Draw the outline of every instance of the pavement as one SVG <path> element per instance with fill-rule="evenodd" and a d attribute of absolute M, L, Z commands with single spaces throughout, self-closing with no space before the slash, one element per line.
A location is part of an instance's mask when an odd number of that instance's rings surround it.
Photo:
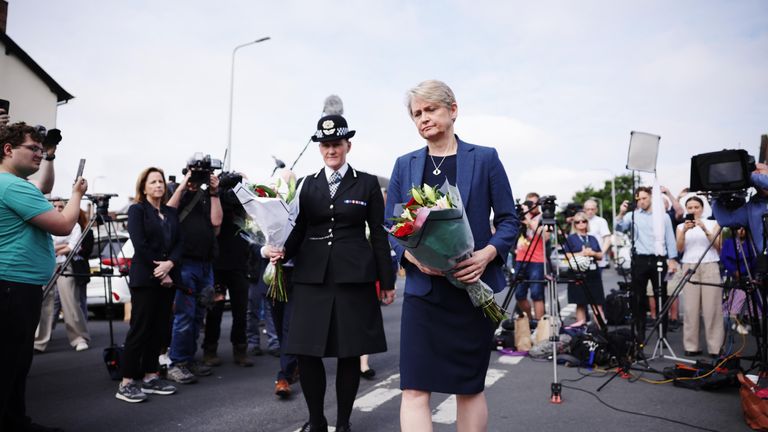
<path fill-rule="evenodd" d="M 294 397 L 281 401 L 272 393 L 279 360 L 269 355 L 254 357 L 255 367 L 243 368 L 234 365 L 228 337 L 231 320 L 227 312 L 223 326 L 220 354 L 224 362 L 210 377 L 202 377 L 197 384 L 180 385 L 177 394 L 170 396 L 151 395 L 148 403 L 130 404 L 114 399 L 117 383 L 110 380 L 102 359 L 102 351 L 109 343 L 107 321 L 91 321 L 88 326 L 92 336 L 91 349 L 77 353 L 67 344 L 64 325 L 57 326 L 47 352 L 35 355 L 28 381 L 27 401 L 29 413 L 36 423 L 60 427 L 67 431 L 144 431 L 263 431 L 296 432 L 308 417 L 298 384 L 293 386 Z M 635 375 L 632 379 L 616 378 L 598 393 L 596 389 L 606 382 L 611 372 L 554 366 L 552 362 L 505 355 L 493 352 L 486 381 L 486 393 L 489 409 L 489 431 L 547 430 L 642 431 L 747 431 L 742 415 L 738 388 L 715 391 L 694 391 L 667 384 L 654 384 L 638 379 L 659 380 L 661 376 L 647 372 Z M 373 381 L 362 380 L 351 421 L 354 431 L 398 431 L 400 397 L 398 367 L 402 280 L 395 304 L 382 308 L 389 351 L 371 356 L 371 365 L 378 373 Z M 456 405 L 454 396 L 434 393 L 431 402 L 435 432 L 455 430 Z M 327 358 L 328 388 L 325 404 L 329 423 L 334 424 L 336 402 L 334 389 L 335 361 Z M 550 404 L 550 388 L 555 372 L 563 387 L 561 404 Z M 681 356 L 683 354 L 681 331 L 669 333 L 669 344 Z M 604 273 L 606 291 L 617 287 L 618 274 L 610 270 Z M 128 326 L 123 321 L 114 323 L 115 339 L 123 342 Z M 673 364 L 669 359 L 654 359 L 649 364 L 658 371 Z M 754 341 L 746 339 L 744 353 L 754 354 Z M 559 295 L 563 301 L 565 286 L 559 286 Z M 565 315 L 574 308 L 563 307 Z M 564 317 L 566 325 L 574 318 Z M 497 297 L 501 303 L 505 292 Z"/>

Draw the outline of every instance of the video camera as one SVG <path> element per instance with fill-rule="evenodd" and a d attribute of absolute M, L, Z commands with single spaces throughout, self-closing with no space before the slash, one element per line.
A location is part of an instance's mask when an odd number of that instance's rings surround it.
<path fill-rule="evenodd" d="M 517 215 L 520 220 L 524 219 L 525 215 L 531 211 L 537 206 L 534 202 L 530 200 L 525 200 L 522 204 L 518 202 L 515 205 Z"/>
<path fill-rule="evenodd" d="M 189 171 L 191 174 L 189 180 L 191 183 L 200 185 L 209 183 L 210 177 L 214 170 L 222 169 L 222 161 L 217 159 L 213 159 L 208 155 L 203 156 L 202 152 L 196 152 L 188 162 L 187 167 L 182 170 L 182 174 L 186 175 Z"/>
<path fill-rule="evenodd" d="M 556 196 L 552 195 L 548 195 L 540 198 L 539 201 L 539 206 L 541 207 L 542 223 L 547 224 L 554 225 L 555 221 L 555 215 L 557 207 L 556 202 Z"/>
<path fill-rule="evenodd" d="M 695 155 L 691 159 L 690 190 L 696 192 L 706 192 L 717 198 L 723 205 L 730 209 L 735 209 L 744 204 L 747 190 L 751 186 L 750 175 L 756 169 L 755 158 L 743 150 L 724 150 L 720 151 Z"/>

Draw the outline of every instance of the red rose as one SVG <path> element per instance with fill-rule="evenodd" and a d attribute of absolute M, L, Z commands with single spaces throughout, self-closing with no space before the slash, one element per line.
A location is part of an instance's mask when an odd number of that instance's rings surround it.
<path fill-rule="evenodd" d="M 267 194 L 265 190 L 261 188 L 256 188 L 255 190 L 256 194 L 260 197 L 267 197 Z"/>
<path fill-rule="evenodd" d="M 417 203 L 415 199 L 413 198 L 411 198 L 406 204 L 405 206 L 406 208 L 411 206 Z"/>
<path fill-rule="evenodd" d="M 412 222 L 407 222 L 400 227 L 395 231 L 394 236 L 400 238 L 405 237 L 413 233 L 414 231 L 414 227 Z"/>

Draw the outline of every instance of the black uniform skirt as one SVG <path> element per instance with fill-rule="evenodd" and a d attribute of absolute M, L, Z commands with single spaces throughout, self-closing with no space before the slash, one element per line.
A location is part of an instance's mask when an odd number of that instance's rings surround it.
<path fill-rule="evenodd" d="M 484 316 L 481 309 L 473 306 L 466 292 L 453 286 L 443 277 L 432 277 L 432 290 L 425 296 L 405 294 L 401 322 L 401 357 L 400 361 L 401 389 L 417 390 L 453 394 L 476 394 L 482 392 L 490 357 L 490 346 L 495 328 L 490 320 Z"/>
<path fill-rule="evenodd" d="M 604 290 L 601 277 L 600 270 L 590 270 L 586 272 L 586 277 L 584 285 L 577 285 L 573 283 L 568 283 L 568 302 L 571 303 L 583 305 L 591 304 L 600 305 L 604 304 L 605 299 Z M 588 290 L 592 298 L 591 301 L 586 292 Z"/>
<path fill-rule="evenodd" d="M 374 282 L 366 283 L 335 283 L 330 265 L 323 284 L 308 284 L 294 283 L 292 295 L 293 308 L 290 323 L 290 334 L 285 353 L 305 356 L 346 358 L 387 351 L 381 312 Z"/>

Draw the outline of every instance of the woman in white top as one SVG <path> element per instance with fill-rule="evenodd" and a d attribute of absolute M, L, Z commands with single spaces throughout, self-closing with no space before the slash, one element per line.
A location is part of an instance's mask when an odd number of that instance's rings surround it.
<path fill-rule="evenodd" d="M 712 247 L 707 250 L 709 245 L 718 233 L 719 227 L 716 221 L 701 219 L 704 205 L 701 198 L 693 196 L 686 201 L 685 206 L 687 215 L 684 223 L 678 226 L 676 237 L 677 249 L 682 254 L 683 274 L 694 267 L 702 256 L 701 264 L 684 288 L 684 347 L 686 356 L 697 356 L 701 354 L 699 339 L 700 316 L 703 316 L 708 351 L 711 357 L 718 357 L 723 343 L 724 333 L 722 307 L 722 288 L 714 285 L 721 283 L 719 268 L 719 260 L 720 238 L 716 239 Z"/>

